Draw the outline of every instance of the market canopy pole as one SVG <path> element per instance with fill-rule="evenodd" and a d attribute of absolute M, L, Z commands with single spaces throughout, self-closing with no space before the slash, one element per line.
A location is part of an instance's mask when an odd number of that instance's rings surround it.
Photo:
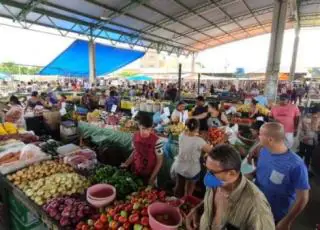
<path fill-rule="evenodd" d="M 300 19 L 299 14 L 300 0 L 291 0 L 292 6 L 294 12 L 293 12 L 295 19 L 295 38 L 293 47 L 293 51 L 291 64 L 290 69 L 290 75 L 289 77 L 290 81 L 293 81 L 294 79 L 296 68 L 297 55 L 298 53 L 299 44 L 300 26 Z"/>
<path fill-rule="evenodd" d="M 181 98 L 181 79 L 182 75 L 181 77 L 182 73 L 182 65 L 180 62 L 179 64 L 178 79 L 178 100 L 182 99 Z"/>
<path fill-rule="evenodd" d="M 200 95 L 200 81 L 201 75 L 202 74 L 198 73 L 198 91 L 197 89 L 198 95 Z"/>
<path fill-rule="evenodd" d="M 268 61 L 267 65 L 266 78 L 265 95 L 269 101 L 276 101 L 277 92 L 278 78 L 280 66 L 283 38 L 285 27 L 286 22 L 287 0 L 274 0 L 274 7 L 272 23 L 272 28 L 271 39 L 270 43 Z"/>
<path fill-rule="evenodd" d="M 95 82 L 96 76 L 96 56 L 95 43 L 93 38 L 91 37 L 89 40 L 89 80 L 90 84 L 93 84 Z"/>

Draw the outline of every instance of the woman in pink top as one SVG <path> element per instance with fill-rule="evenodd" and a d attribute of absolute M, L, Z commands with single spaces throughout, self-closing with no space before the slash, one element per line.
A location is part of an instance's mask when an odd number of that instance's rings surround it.
<path fill-rule="evenodd" d="M 298 124 L 299 122 L 300 112 L 297 106 L 293 104 L 289 104 L 289 100 L 290 100 L 287 94 L 282 94 L 280 97 L 280 101 L 279 105 L 272 107 L 271 112 L 271 116 L 277 121 L 283 125 L 284 127 L 286 138 L 286 143 L 288 148 L 291 148 L 293 144 L 294 140 L 294 133 L 297 129 Z"/>

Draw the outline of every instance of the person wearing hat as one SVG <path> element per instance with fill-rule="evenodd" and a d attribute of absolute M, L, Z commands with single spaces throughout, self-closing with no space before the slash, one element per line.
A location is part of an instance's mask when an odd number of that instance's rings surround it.
<path fill-rule="evenodd" d="M 299 108 L 294 104 L 290 104 L 289 102 L 290 98 L 287 94 L 283 94 L 281 95 L 280 96 L 280 101 L 279 105 L 272 107 L 271 112 L 271 117 L 274 117 L 273 118 L 284 126 L 286 141 L 287 147 L 290 148 L 293 146 L 294 140 L 294 134 L 297 129 L 299 123 L 300 113 Z"/>
<path fill-rule="evenodd" d="M 174 122 L 181 122 L 183 121 L 183 117 L 185 109 L 185 102 L 183 101 L 179 101 L 177 105 L 175 110 L 173 112 L 171 116 L 171 120 Z"/>

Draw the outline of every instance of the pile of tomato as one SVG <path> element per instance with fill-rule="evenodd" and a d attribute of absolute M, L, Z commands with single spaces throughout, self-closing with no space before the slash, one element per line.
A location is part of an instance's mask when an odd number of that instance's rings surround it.
<path fill-rule="evenodd" d="M 150 188 L 143 189 L 145 190 L 134 193 L 127 197 L 127 201 L 114 201 L 113 206 L 105 208 L 97 219 L 91 219 L 86 222 L 80 222 L 77 226 L 76 230 L 97 230 L 101 229 L 120 230 L 150 230 L 148 213 L 147 209 L 150 204 L 156 201 L 160 201 L 165 202 L 166 198 L 166 192 Z"/>
<path fill-rule="evenodd" d="M 216 145 L 225 143 L 226 139 L 225 136 L 225 132 L 223 132 L 223 130 L 216 128 L 209 128 L 208 133 L 208 140 L 211 144 L 215 146 Z"/>
<path fill-rule="evenodd" d="M 235 124 L 251 124 L 255 121 L 253 119 L 247 118 L 242 118 L 234 117 L 236 118 L 232 118 L 232 123 Z"/>

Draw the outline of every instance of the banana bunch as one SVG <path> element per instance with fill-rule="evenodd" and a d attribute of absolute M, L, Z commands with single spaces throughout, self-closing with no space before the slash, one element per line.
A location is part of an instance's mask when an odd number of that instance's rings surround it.
<path fill-rule="evenodd" d="M 258 104 L 257 106 L 259 114 L 266 116 L 268 116 L 270 114 L 270 110 L 263 106 Z"/>
<path fill-rule="evenodd" d="M 16 134 L 18 131 L 18 130 L 15 124 L 10 122 L 6 122 L 2 124 L 0 124 L 0 135 L 12 134 Z"/>
<path fill-rule="evenodd" d="M 100 120 L 101 112 L 101 111 L 96 109 L 95 111 L 94 109 L 94 111 L 87 114 L 87 121 L 91 122 L 98 121 Z"/>
<path fill-rule="evenodd" d="M 249 113 L 251 110 L 251 108 L 249 104 L 244 104 L 237 107 L 237 112 L 244 112 Z"/>
<path fill-rule="evenodd" d="M 179 123 L 175 125 L 170 125 L 169 128 L 170 133 L 174 136 L 179 136 L 184 130 L 185 132 L 186 127 L 183 123 Z"/>
<path fill-rule="evenodd" d="M 0 126 L 0 135 L 4 135 L 9 134 L 7 132 L 2 125 L 1 123 Z"/>

